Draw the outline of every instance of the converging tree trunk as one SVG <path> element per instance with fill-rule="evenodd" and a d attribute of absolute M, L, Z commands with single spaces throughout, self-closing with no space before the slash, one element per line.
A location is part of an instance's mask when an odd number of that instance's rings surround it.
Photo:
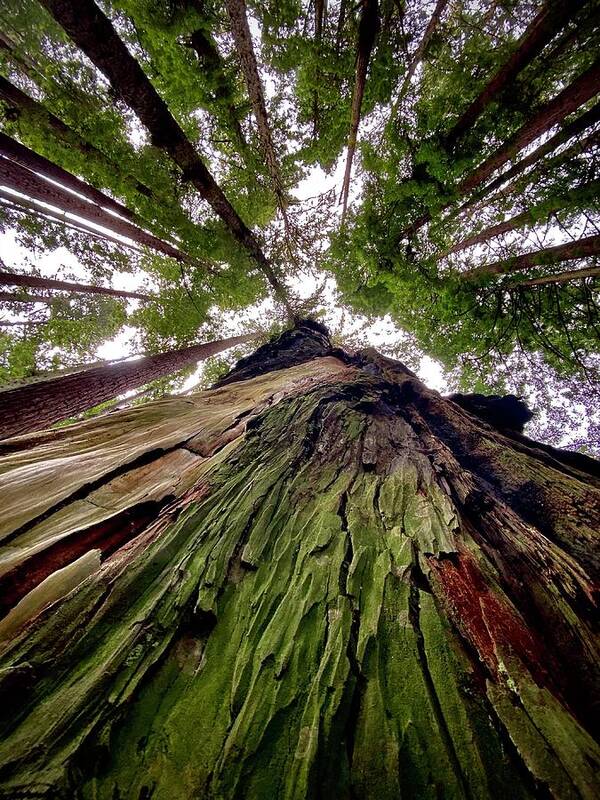
<path fill-rule="evenodd" d="M 252 109 L 257 125 L 260 144 L 267 168 L 280 209 L 285 215 L 287 203 L 285 196 L 284 187 L 266 106 L 262 82 L 259 74 L 258 67 L 247 17 L 247 12 L 245 0 L 226 0 L 226 5 L 236 49 L 236 53 L 240 63 Z"/>
<path fill-rule="evenodd" d="M 352 355 L 333 349 L 322 326 L 307 321 L 264 346 L 210 391 L 156 401 L 73 426 L 7 442 L 0 466 L 3 515 L 0 521 L 3 618 L 0 622 L 2 715 L 0 753 L 1 797 L 185 800 L 192 798 L 365 798 L 586 798 L 597 797 L 600 753 L 592 737 L 599 720 L 595 679 L 598 656 L 594 583 L 598 576 L 597 520 L 600 507 L 600 468 L 595 460 L 535 443 L 517 431 L 529 415 L 516 398 L 444 397 L 428 389 L 403 365 L 367 351 Z"/>
<path fill-rule="evenodd" d="M 461 278 L 467 280 L 478 278 L 482 276 L 504 274 L 538 266 L 600 255 L 600 235 L 596 234 L 579 240 L 570 241 L 562 244 L 501 260 L 488 264 L 484 264 L 465 271 L 461 273 Z"/>
<path fill-rule="evenodd" d="M 358 36 L 356 48 L 355 78 L 352 98 L 350 128 L 348 138 L 346 163 L 340 200 L 343 206 L 342 215 L 345 218 L 349 196 L 352 165 L 357 142 L 358 130 L 360 124 L 362 103 L 366 84 L 367 74 L 370 58 L 380 25 L 378 0 L 361 0 L 361 12 L 358 29 Z"/>
<path fill-rule="evenodd" d="M 554 37 L 577 13 L 585 5 L 585 0 L 547 0 L 527 28 L 510 57 L 500 68 L 472 102 L 445 137 L 445 145 L 449 148 L 454 147 L 495 98 L 508 87 L 514 79 L 542 50 Z"/>
<path fill-rule="evenodd" d="M 64 211 L 100 225 L 113 233 L 130 239 L 140 245 L 144 246 L 168 256 L 180 262 L 192 262 L 191 258 L 170 244 L 158 238 L 123 218 L 115 216 L 94 202 L 89 202 L 57 184 L 44 179 L 36 173 L 16 162 L 0 156 L 0 183 L 38 201 L 48 203 Z"/>
<path fill-rule="evenodd" d="M 44 428 L 91 408 L 105 401 L 202 360 L 255 338 L 254 334 L 228 338 L 142 358 L 98 367 L 29 384 L 0 392 L 0 439 Z"/>
<path fill-rule="evenodd" d="M 446 256 L 464 250 L 477 244 L 481 244 L 506 233 L 547 219 L 550 214 L 566 208 L 580 208 L 588 205 L 595 206 L 600 192 L 600 181 L 592 181 L 571 189 L 562 194 L 553 196 L 548 199 L 509 219 L 487 228 L 455 244 L 440 255 Z"/>
<path fill-rule="evenodd" d="M 79 293 L 99 294 L 124 299 L 157 300 L 153 296 L 143 293 L 112 289 L 107 287 L 84 284 L 24 274 L 5 271 L 0 271 L 0 285 L 20 286 L 40 288 L 51 291 L 55 290 Z"/>
<path fill-rule="evenodd" d="M 551 284 L 559 284 L 592 277 L 596 277 L 600 275 L 600 266 L 596 266 L 572 270 L 568 270 L 553 274 L 547 275 L 532 279 L 521 281 L 511 285 L 511 288 L 527 287 Z"/>
<path fill-rule="evenodd" d="M 25 167 L 40 174 L 81 195 L 91 202 L 115 213 L 126 219 L 139 225 L 140 222 L 135 214 L 122 204 L 91 186 L 61 167 L 0 131 L 0 154 L 6 158 L 16 162 Z"/>
<path fill-rule="evenodd" d="M 184 179 L 189 181 L 225 224 L 233 236 L 254 260 L 267 279 L 279 301 L 292 318 L 293 314 L 286 291 L 263 252 L 258 241 L 231 204 L 161 97 L 118 35 L 110 20 L 92 0 L 40 0 L 75 43 L 107 77 L 116 94 L 133 110 L 150 133 L 153 145 L 165 150 L 182 171 Z"/>

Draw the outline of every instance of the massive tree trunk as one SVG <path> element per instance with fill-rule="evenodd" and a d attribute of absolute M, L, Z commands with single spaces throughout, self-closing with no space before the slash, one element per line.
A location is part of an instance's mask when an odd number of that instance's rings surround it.
<path fill-rule="evenodd" d="M 157 298 L 147 294 L 122 290 L 118 290 L 106 287 L 71 282 L 37 276 L 5 271 L 0 271 L 0 285 L 20 286 L 40 288 L 50 291 L 59 290 L 74 293 L 82 293 L 97 294 L 116 297 L 123 299 L 157 300 Z M 0 258 L 0 264 L 4 266 Z"/>
<path fill-rule="evenodd" d="M 44 428 L 59 421 L 64 420 L 124 393 L 167 375 L 172 374 L 190 365 L 255 338 L 255 335 L 244 335 L 192 346 L 143 358 L 92 368 L 79 372 L 32 383 L 0 392 L 0 439 Z"/>
<path fill-rule="evenodd" d="M 472 411 L 485 412 L 485 400 L 441 399 L 401 365 L 369 351 L 353 356 L 332 349 L 321 326 L 306 322 L 245 360 L 219 387 L 195 395 L 166 399 L 59 430 L 6 442 L 2 461 L 3 602 L 1 796 L 153 800 L 299 798 L 587 798 L 597 795 L 600 754 L 592 736 L 599 719 L 594 678 L 598 657 L 592 587 L 598 571 L 596 530 L 600 496 L 600 469 L 593 459 L 539 445 L 510 428 L 515 416 L 496 401 L 487 422 Z"/>

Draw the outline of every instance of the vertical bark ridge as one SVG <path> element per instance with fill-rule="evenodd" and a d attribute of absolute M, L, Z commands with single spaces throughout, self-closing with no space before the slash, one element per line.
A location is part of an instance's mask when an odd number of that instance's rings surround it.
<path fill-rule="evenodd" d="M 19 486 L 34 497 L 38 486 L 56 487 L 66 452 L 72 457 L 72 480 L 84 485 L 95 470 L 95 515 L 111 496 L 134 514 L 138 496 L 173 497 L 141 530 L 50 605 L 38 609 L 29 623 L 1 647 L 0 688 L 19 711 L 4 719 L 0 749 L 1 796 L 114 797 L 300 798 L 335 797 L 484 798 L 595 797 L 600 751 L 589 734 L 595 719 L 594 532 L 600 486 L 591 459 L 560 460 L 514 432 L 502 431 L 456 403 L 426 389 L 404 366 L 371 353 L 306 356 L 312 347 L 322 351 L 328 342 L 323 330 L 306 326 L 303 333 L 284 336 L 279 360 L 276 341 L 261 353 L 270 360 L 246 359 L 230 382 L 183 402 L 175 397 L 64 431 L 59 442 L 44 435 L 0 461 L 6 496 L 19 508 Z M 52 513 L 11 544 L 29 553 L 66 529 L 73 543 L 90 522 L 67 501 L 55 520 Z M 155 457 L 143 481 L 126 466 L 138 446 L 152 451 L 171 446 L 170 458 L 191 458 L 186 469 Z M 125 458 L 120 485 L 101 478 Z"/>

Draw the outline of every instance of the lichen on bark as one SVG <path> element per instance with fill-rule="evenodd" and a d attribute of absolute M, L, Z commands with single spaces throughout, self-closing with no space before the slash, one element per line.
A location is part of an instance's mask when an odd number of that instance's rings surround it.
<path fill-rule="evenodd" d="M 408 370 L 371 352 L 352 356 L 332 349 L 322 327 L 301 325 L 243 362 L 220 387 L 185 398 L 170 398 L 62 429 L 7 441 L 0 468 L 10 514 L 0 555 L 0 582 L 22 591 L 3 650 L 0 687 L 10 712 L 3 716 L 0 752 L 1 797 L 161 798 L 397 798 L 595 797 L 600 754 L 593 738 L 596 649 L 593 585 L 594 509 L 600 495 L 592 462 L 539 448 L 518 433 L 502 432 L 421 385 Z M 524 510 L 524 498 L 542 492 L 556 503 Z M 73 580 L 40 585 L 71 565 Z"/>

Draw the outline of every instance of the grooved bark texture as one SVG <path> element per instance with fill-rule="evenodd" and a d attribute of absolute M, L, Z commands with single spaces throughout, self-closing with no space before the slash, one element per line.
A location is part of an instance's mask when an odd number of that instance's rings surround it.
<path fill-rule="evenodd" d="M 254 337 L 245 335 L 193 346 L 155 355 L 146 356 L 140 359 L 102 366 L 0 392 L 0 438 L 5 438 L 48 427 L 54 423 L 68 418 L 131 390 L 230 348 L 248 341 Z"/>
<path fill-rule="evenodd" d="M 307 324 L 273 342 L 234 371 L 225 385 L 184 398 L 174 397 L 19 441 L 21 449 L 1 459 L 0 577 L 15 604 L 0 622 L 0 698 L 6 711 L 0 724 L 0 797 L 183 799 L 342 798 L 595 798 L 600 751 L 593 738 L 598 721 L 594 582 L 598 578 L 597 523 L 600 495 L 599 464 L 587 457 L 543 447 L 504 426 L 503 433 L 471 412 L 486 408 L 485 399 L 455 402 L 427 389 L 402 365 L 367 351 L 355 356 L 332 350 L 322 327 Z"/>

